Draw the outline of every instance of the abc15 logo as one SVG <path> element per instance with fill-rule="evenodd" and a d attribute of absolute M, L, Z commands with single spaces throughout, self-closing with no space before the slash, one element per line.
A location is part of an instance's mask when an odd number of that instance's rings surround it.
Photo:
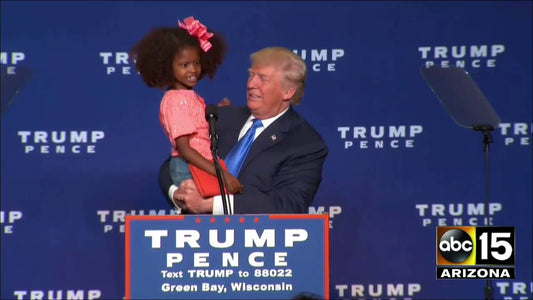
<path fill-rule="evenodd" d="M 481 265 L 515 265 L 515 232 L 514 227 L 466 226 L 451 227 L 446 226 L 436 228 L 436 249 L 437 265 L 462 265 L 466 266 Z"/>

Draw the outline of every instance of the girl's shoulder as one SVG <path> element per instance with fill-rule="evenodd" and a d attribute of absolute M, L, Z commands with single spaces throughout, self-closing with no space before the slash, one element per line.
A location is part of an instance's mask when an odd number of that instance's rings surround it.
<path fill-rule="evenodd" d="M 181 96 L 179 95 L 187 96 L 194 95 L 196 94 L 194 90 L 182 89 L 170 89 L 165 91 L 164 96 Z"/>
<path fill-rule="evenodd" d="M 179 90 L 167 90 L 164 94 L 160 105 L 197 105 L 194 103 L 205 103 L 205 100 L 200 96 L 193 90 L 186 90 L 183 89 Z"/>
<path fill-rule="evenodd" d="M 171 100 L 172 99 L 194 99 L 198 97 L 196 93 L 192 90 L 186 90 L 184 89 L 176 90 L 172 89 L 174 90 L 168 90 L 164 92 L 163 99 L 167 99 Z"/>

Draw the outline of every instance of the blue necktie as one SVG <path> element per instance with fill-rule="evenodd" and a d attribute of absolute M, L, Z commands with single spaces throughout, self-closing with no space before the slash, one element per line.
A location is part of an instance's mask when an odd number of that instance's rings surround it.
<path fill-rule="evenodd" d="M 228 172 L 234 176 L 237 177 L 244 162 L 254 140 L 256 129 L 263 126 L 262 122 L 257 119 L 253 119 L 253 123 L 252 126 L 233 148 L 224 160 L 228 169 Z"/>

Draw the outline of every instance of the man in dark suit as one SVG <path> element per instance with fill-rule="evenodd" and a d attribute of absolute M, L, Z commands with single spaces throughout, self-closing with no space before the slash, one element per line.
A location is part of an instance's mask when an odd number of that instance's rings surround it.
<path fill-rule="evenodd" d="M 235 214 L 270 213 L 306 213 L 322 179 L 322 167 L 328 152 L 327 146 L 321 137 L 292 107 L 300 103 L 304 90 L 306 75 L 306 66 L 304 61 L 290 50 L 279 47 L 269 47 L 261 50 L 251 55 L 252 66 L 249 70 L 249 77 L 247 85 L 247 107 L 219 107 L 217 126 L 219 154 L 224 159 L 251 127 L 254 119 L 262 121 L 255 133 L 255 138 L 238 174 L 234 174 L 240 181 L 243 187 L 243 193 L 230 196 L 230 205 Z M 168 171 L 168 166 L 163 165 L 160 174 L 160 183 L 163 190 L 176 205 L 186 212 L 222 214 L 222 201 L 219 195 L 205 200 L 199 194 L 192 180 L 184 181 L 179 188 L 172 185 Z"/>

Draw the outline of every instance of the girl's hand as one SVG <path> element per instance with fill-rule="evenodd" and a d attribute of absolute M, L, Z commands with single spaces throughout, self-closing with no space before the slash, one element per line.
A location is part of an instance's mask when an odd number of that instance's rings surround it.
<path fill-rule="evenodd" d="M 228 190 L 229 193 L 234 194 L 242 193 L 242 186 L 240 182 L 235 177 L 230 174 L 226 172 L 224 172 L 224 175 L 225 177 Z"/>

